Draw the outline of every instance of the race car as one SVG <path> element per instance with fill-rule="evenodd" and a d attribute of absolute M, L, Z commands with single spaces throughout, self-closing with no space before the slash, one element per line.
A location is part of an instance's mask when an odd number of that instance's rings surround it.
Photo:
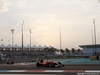
<path fill-rule="evenodd" d="M 40 60 L 40 62 L 39 60 L 36 64 L 37 67 L 60 67 L 65 66 L 61 64 L 61 62 L 48 61 L 46 61 Z"/>
<path fill-rule="evenodd" d="M 9 64 L 14 64 L 14 62 L 10 60 L 8 60 L 7 62 L 7 66 Z"/>

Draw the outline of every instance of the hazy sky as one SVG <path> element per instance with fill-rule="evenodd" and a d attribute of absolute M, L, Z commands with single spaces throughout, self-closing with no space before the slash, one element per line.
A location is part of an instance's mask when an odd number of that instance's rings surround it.
<path fill-rule="evenodd" d="M 91 30 L 93 30 L 93 19 L 95 19 L 96 23 L 97 41 L 98 45 L 100 42 L 100 2 L 97 0 L 0 0 L 0 39 L 3 39 L 3 41 L 0 41 L 0 44 L 4 43 L 2 44 L 6 45 L 11 44 L 12 40 L 12 36 L 11 29 L 15 29 L 14 34 L 14 44 L 18 44 L 19 46 L 21 45 L 22 37 L 21 29 L 22 27 L 22 20 L 24 20 L 24 45 L 27 46 L 30 42 L 30 36 L 29 29 L 33 30 L 32 31 L 32 45 L 36 45 L 37 46 L 39 45 L 44 46 L 44 45 L 48 46 L 50 45 L 54 47 L 59 48 L 60 31 L 59 28 L 61 28 L 62 46 L 63 50 L 65 48 L 75 48 L 79 45 L 92 44 L 92 35 Z"/>

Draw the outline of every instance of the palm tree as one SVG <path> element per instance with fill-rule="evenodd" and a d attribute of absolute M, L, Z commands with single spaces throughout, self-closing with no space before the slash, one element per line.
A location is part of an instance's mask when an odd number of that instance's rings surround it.
<path fill-rule="evenodd" d="M 70 52 L 70 50 L 66 48 L 65 51 L 68 55 Z"/>
<path fill-rule="evenodd" d="M 71 50 L 72 54 L 75 54 L 76 51 L 73 47 Z"/>
<path fill-rule="evenodd" d="M 56 49 L 57 52 L 60 52 L 58 51 L 60 50 Z"/>
<path fill-rule="evenodd" d="M 64 50 L 62 49 L 59 51 L 62 53 L 64 53 Z"/>
<path fill-rule="evenodd" d="M 44 49 L 45 54 L 51 54 L 55 53 L 55 48 L 54 47 L 48 48 L 48 47 Z"/>
<path fill-rule="evenodd" d="M 82 50 L 81 52 L 81 49 L 79 49 L 77 50 L 78 54 L 81 54 Z"/>
<path fill-rule="evenodd" d="M 55 48 L 53 46 L 51 49 L 50 47 L 50 52 L 55 52 Z"/>

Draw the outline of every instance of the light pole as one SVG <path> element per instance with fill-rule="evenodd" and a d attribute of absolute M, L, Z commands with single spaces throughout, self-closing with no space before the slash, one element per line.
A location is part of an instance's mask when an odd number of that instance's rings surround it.
<path fill-rule="evenodd" d="M 94 34 L 95 46 L 95 55 L 97 51 L 96 46 L 96 30 L 95 23 L 95 19 L 93 19 L 94 29 Z"/>
<path fill-rule="evenodd" d="M 66 48 L 65 50 L 65 59 L 66 57 Z"/>
<path fill-rule="evenodd" d="M 60 55 L 61 53 L 61 28 L 59 28 L 60 30 Z"/>
<path fill-rule="evenodd" d="M 92 36 L 92 45 L 94 45 L 94 41 L 93 34 L 93 30 L 91 30 Z M 93 54 L 94 52 L 94 46 L 93 48 Z"/>
<path fill-rule="evenodd" d="M 14 39 L 13 35 L 14 33 L 14 29 L 11 29 L 12 35 L 12 51 L 13 49 Z M 11 51 L 11 55 L 12 57 L 12 53 Z"/>
<path fill-rule="evenodd" d="M 23 19 L 22 28 L 22 58 L 23 56 L 23 29 L 24 21 Z"/>
<path fill-rule="evenodd" d="M 30 55 L 31 47 L 31 32 L 32 34 L 31 29 L 29 29 L 30 35 L 30 49 L 29 53 Z"/>
<path fill-rule="evenodd" d="M 3 46 L 3 39 L 1 39 L 2 43 L 1 43 Z"/>

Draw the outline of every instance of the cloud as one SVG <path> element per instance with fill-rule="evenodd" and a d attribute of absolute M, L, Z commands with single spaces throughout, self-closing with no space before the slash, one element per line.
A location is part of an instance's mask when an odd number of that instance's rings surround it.
<path fill-rule="evenodd" d="M 15 42 L 14 43 L 21 45 L 21 30 L 22 20 L 24 20 L 24 43 L 25 45 L 29 44 L 30 35 L 29 34 L 29 29 L 32 29 L 32 44 L 41 45 L 51 45 L 59 48 L 59 28 L 63 29 L 62 30 L 62 43 L 64 47 L 71 47 L 80 44 L 85 44 L 90 43 L 91 39 L 90 40 L 91 34 L 90 32 L 93 26 L 93 24 L 92 19 L 95 18 L 96 20 L 96 25 L 99 25 L 100 11 L 99 10 L 100 2 L 99 4 L 98 0 L 9 0 L 0 0 L 0 12 L 7 12 L 7 13 L 0 15 L 0 32 L 1 38 L 6 39 L 8 39 L 4 41 L 4 44 L 8 44 L 7 41 L 10 40 L 11 40 L 11 30 L 9 29 L 14 28 L 15 30 L 14 35 L 15 39 L 14 37 Z M 97 32 L 100 32 L 99 28 Z M 84 39 L 82 38 L 85 36 L 86 36 Z M 9 4 L 9 1 L 10 1 L 11 4 Z M 7 11 L 10 9 L 10 11 L 8 12 Z M 100 37 L 98 34 L 98 38 Z"/>
<path fill-rule="evenodd" d="M 12 5 L 13 6 L 19 9 L 29 9 L 35 7 L 33 6 L 37 6 L 37 4 L 42 0 L 13 0 L 11 1 Z"/>
<path fill-rule="evenodd" d="M 9 4 L 8 0 L 0 0 L 0 12 L 7 12 L 9 10 L 8 5 Z"/>
<path fill-rule="evenodd" d="M 98 5 L 98 1 L 97 0 L 93 0 L 89 1 L 90 0 L 86 0 L 80 1 L 82 0 L 76 0 L 76 3 L 82 7 L 85 11 L 92 11 L 96 10 Z"/>

